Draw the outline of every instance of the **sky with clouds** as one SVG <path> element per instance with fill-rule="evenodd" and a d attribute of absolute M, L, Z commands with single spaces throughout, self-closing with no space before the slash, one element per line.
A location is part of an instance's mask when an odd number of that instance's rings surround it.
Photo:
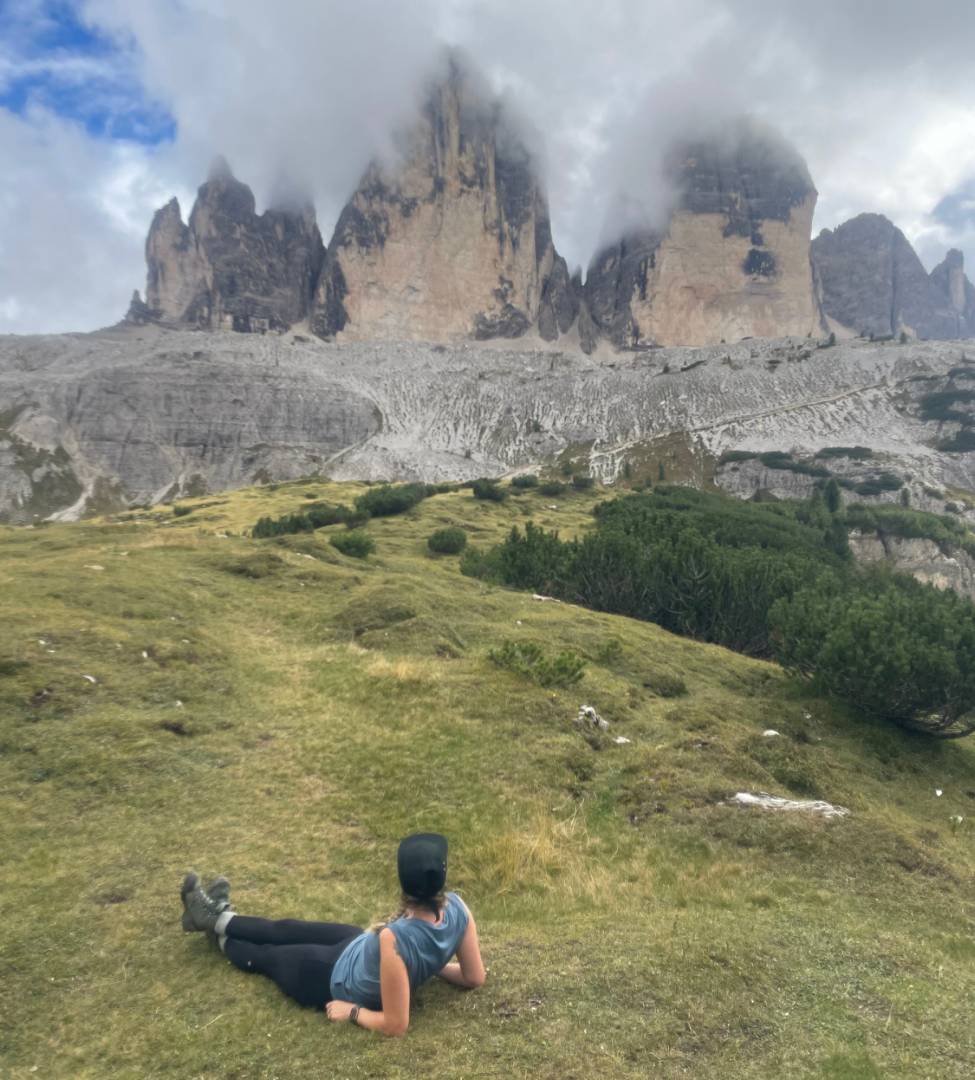
<path fill-rule="evenodd" d="M 639 0 L 224 0 L 0 0 L 0 333 L 87 330 L 117 321 L 144 280 L 143 243 L 153 210 L 176 193 L 186 214 L 214 153 L 223 153 L 264 205 L 285 178 L 313 195 L 326 242 L 338 212 L 370 157 L 388 150 L 390 132 L 407 117 L 443 42 L 461 46 L 475 59 L 513 112 L 523 116 L 545 170 L 556 244 L 572 265 L 587 264 L 620 197 L 653 201 L 654 162 L 673 132 L 697 120 L 749 113 L 777 126 L 805 155 L 820 194 L 815 228 L 831 227 L 864 210 L 884 212 L 907 233 L 930 269 L 951 245 L 964 249 L 970 270 L 975 269 L 975 5 L 965 0 Z"/>

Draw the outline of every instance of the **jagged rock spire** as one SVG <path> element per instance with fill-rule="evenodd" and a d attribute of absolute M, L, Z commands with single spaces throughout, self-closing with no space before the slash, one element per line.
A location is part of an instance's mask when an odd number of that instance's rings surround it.
<path fill-rule="evenodd" d="M 200 187 L 187 225 L 183 223 L 177 199 L 172 199 L 153 219 L 146 245 L 148 270 L 146 305 L 154 319 L 209 328 L 260 331 L 284 329 L 306 317 L 325 253 L 312 208 L 268 210 L 258 217 L 252 189 L 235 178 L 226 160 L 219 155 L 212 164 L 206 182 Z"/>
<path fill-rule="evenodd" d="M 664 176 L 676 195 L 671 215 L 660 228 L 629 231 L 599 252 L 590 265 L 584 290 L 587 312 L 580 318 L 580 341 L 589 352 L 601 336 L 620 349 L 654 345 L 704 345 L 749 337 L 805 336 L 820 329 L 821 319 L 809 264 L 809 239 L 817 194 L 803 158 L 777 134 L 744 118 L 723 130 L 672 145 L 664 161 Z"/>
<path fill-rule="evenodd" d="M 957 276 L 957 259 L 950 259 L 929 276 L 904 233 L 883 215 L 864 213 L 832 230 L 824 229 L 812 244 L 812 257 L 821 286 L 824 312 L 835 322 L 857 334 L 885 337 L 905 332 L 921 338 L 942 339 L 968 335 L 972 330 L 964 328 L 964 303 L 960 310 L 953 307 L 952 288 L 960 301 L 964 286 Z"/>
<path fill-rule="evenodd" d="M 447 55 L 443 76 L 430 87 L 414 126 L 399 135 L 400 160 L 393 164 L 372 163 L 338 220 L 315 299 L 311 322 L 317 334 L 328 338 L 340 331 L 362 338 L 450 340 L 518 337 L 535 329 L 551 340 L 567 330 L 576 312 L 568 273 L 552 242 L 547 203 L 530 153 L 497 100 L 489 95 L 468 62 L 453 51 Z"/>

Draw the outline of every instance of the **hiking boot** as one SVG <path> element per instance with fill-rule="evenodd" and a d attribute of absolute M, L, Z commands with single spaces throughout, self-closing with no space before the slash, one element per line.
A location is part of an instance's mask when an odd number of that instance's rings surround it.
<path fill-rule="evenodd" d="M 210 882 L 205 891 L 210 898 L 217 903 L 222 903 L 225 908 L 230 907 L 230 883 L 228 879 L 221 875 Z"/>
<path fill-rule="evenodd" d="M 212 893 L 202 890 L 197 874 L 189 874 L 184 881 L 181 891 L 185 909 L 182 919 L 182 927 L 186 932 L 207 931 L 213 933 L 218 916 L 230 907 L 229 900 L 229 882 L 224 878 L 218 878 L 211 885 Z"/>
<path fill-rule="evenodd" d="M 181 901 L 183 909 L 182 924 L 184 931 L 190 932 L 196 929 L 194 926 L 187 910 L 187 896 L 199 886 L 200 878 L 195 872 L 191 872 L 185 877 L 180 890 Z"/>

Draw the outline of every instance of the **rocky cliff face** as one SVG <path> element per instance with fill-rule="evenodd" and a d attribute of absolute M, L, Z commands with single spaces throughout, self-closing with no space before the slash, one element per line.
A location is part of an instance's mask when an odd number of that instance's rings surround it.
<path fill-rule="evenodd" d="M 285 329 L 306 317 L 325 252 L 311 205 L 295 209 L 269 209 L 258 217 L 251 189 L 234 178 L 226 164 L 219 158 L 198 193 L 188 224 L 184 224 L 176 198 L 155 214 L 146 243 L 148 271 L 145 305 L 135 298 L 128 318 L 137 323 L 154 320 L 213 329 L 230 329 L 247 332 Z"/>
<path fill-rule="evenodd" d="M 454 341 L 464 339 L 517 338 L 535 329 L 549 341 L 568 330 L 576 315 L 575 294 L 564 262 L 554 250 L 546 201 L 530 155 L 496 101 L 489 100 L 466 65 L 452 54 L 445 77 L 432 87 L 416 125 L 400 137 L 401 159 L 393 165 L 373 163 L 339 218 L 317 290 L 310 325 L 326 340 L 341 332 L 346 339 Z"/>
<path fill-rule="evenodd" d="M 664 463 L 667 481 L 707 480 L 723 450 L 792 450 L 797 460 L 811 458 L 825 448 L 868 446 L 879 457 L 863 469 L 911 474 L 912 494 L 927 485 L 934 493 L 925 508 L 944 510 L 957 489 L 975 490 L 975 452 L 939 450 L 944 424 L 928 417 L 931 398 L 959 366 L 961 349 L 949 343 L 877 344 L 853 340 L 821 353 L 803 344 L 754 341 L 702 349 L 671 348 L 598 362 L 577 352 L 477 345 L 330 343 L 297 335 L 215 335 L 131 325 L 91 335 L 0 338 L 0 522 L 137 503 L 322 472 L 339 479 L 465 479 L 553 461 L 564 453 L 607 483 L 628 463 L 634 476 L 659 481 L 658 463 Z M 750 498 L 756 487 L 807 479 L 785 468 L 771 476 L 751 477 L 751 462 L 717 480 Z M 691 450 L 703 468 L 682 474 L 677 444 Z M 839 475 L 843 471 L 833 457 L 821 459 Z"/>
<path fill-rule="evenodd" d="M 947 550 L 933 540 L 906 538 L 854 531 L 849 536 L 850 549 L 859 562 L 886 564 L 890 569 L 909 574 L 920 581 L 940 589 L 950 589 L 975 602 L 975 560 L 962 549 Z"/>
<path fill-rule="evenodd" d="M 668 156 L 665 171 L 676 193 L 676 205 L 665 230 L 626 235 L 597 255 L 590 266 L 585 286 L 586 314 L 579 325 L 583 347 L 590 352 L 599 336 L 608 338 L 618 349 L 651 345 L 705 345 L 751 337 L 805 336 L 819 331 L 821 323 L 809 259 L 809 238 L 817 195 L 807 169 L 799 154 L 771 132 L 743 120 L 729 133 L 676 146 Z"/>
<path fill-rule="evenodd" d="M 862 214 L 833 230 L 823 230 L 812 244 L 812 259 L 820 282 L 823 308 L 828 317 L 858 334 L 882 337 L 906 333 L 925 339 L 952 339 L 970 334 L 966 320 L 970 305 L 960 253 L 953 254 L 930 277 L 904 234 L 885 217 L 878 214 Z"/>
<path fill-rule="evenodd" d="M 956 320 L 956 332 L 952 336 L 960 338 L 975 337 L 975 288 L 965 274 L 963 253 L 955 248 L 947 253 L 946 258 L 932 272 L 930 276 L 940 295 L 947 298 L 949 308 Z"/>

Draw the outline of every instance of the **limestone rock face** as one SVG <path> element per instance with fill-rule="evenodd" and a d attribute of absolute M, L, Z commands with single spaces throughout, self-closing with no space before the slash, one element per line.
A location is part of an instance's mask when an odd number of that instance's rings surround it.
<path fill-rule="evenodd" d="M 567 268 L 553 247 L 547 203 L 528 151 L 508 122 L 498 102 L 489 99 L 465 64 L 452 54 L 445 77 L 431 88 L 417 123 L 400 137 L 400 160 L 394 164 L 372 163 L 338 220 L 316 293 L 310 325 L 318 335 L 329 340 L 341 331 L 346 339 L 447 341 L 519 337 L 534 329 L 550 341 L 568 330 L 576 315 L 576 300 Z"/>
<path fill-rule="evenodd" d="M 964 290 L 955 263 L 943 264 L 930 278 L 905 235 L 882 214 L 862 214 L 832 230 L 823 230 L 812 244 L 813 262 L 820 282 L 823 308 L 827 316 L 858 334 L 879 337 L 898 335 L 903 331 L 923 339 L 948 339 L 964 336 L 959 319 L 965 309 Z"/>
<path fill-rule="evenodd" d="M 183 223 L 178 202 L 175 198 L 155 214 L 145 247 L 148 267 L 146 306 L 154 319 L 211 329 L 231 329 L 244 332 L 285 329 L 306 316 L 325 253 L 312 205 L 291 209 L 269 209 L 258 217 L 251 188 L 235 179 L 224 161 L 218 158 L 207 182 L 200 187 L 188 224 Z"/>
<path fill-rule="evenodd" d="M 942 590 L 949 589 L 971 600 L 975 600 L 975 560 L 962 549 L 947 551 L 932 540 L 896 537 L 853 530 L 849 537 L 851 551 L 860 563 L 884 563 L 897 572 L 910 574 L 918 580 Z"/>
<path fill-rule="evenodd" d="M 846 340 L 821 353 L 806 342 L 755 340 L 700 349 L 669 348 L 606 360 L 587 357 L 574 349 L 526 348 L 525 338 L 509 344 L 329 343 L 305 334 L 233 335 L 128 323 L 89 335 L 0 336 L 0 523 L 83 513 L 261 482 L 323 473 L 336 479 L 417 480 L 436 482 L 548 467 L 567 451 L 591 474 L 611 484 L 631 462 L 634 478 L 658 479 L 657 463 L 666 460 L 667 482 L 710 481 L 748 499 L 759 487 L 802 498 L 812 477 L 751 460 L 714 470 L 725 450 L 789 450 L 796 461 L 825 461 L 835 474 L 857 480 L 887 470 L 911 477 L 911 506 L 946 513 L 948 488 L 975 492 L 975 453 L 937 450 L 945 433 L 942 419 L 924 420 L 924 402 L 956 379 L 960 363 L 957 343 L 920 342 L 911 346 Z M 870 447 L 862 472 L 834 457 L 816 457 L 825 447 Z M 975 512 L 956 502 L 950 509 L 975 524 Z"/>
<path fill-rule="evenodd" d="M 579 330 L 584 349 L 592 350 L 594 331 L 620 349 L 652 345 L 706 345 L 749 337 L 803 336 L 820 331 L 821 320 L 809 258 L 809 241 L 817 194 L 802 157 L 775 134 L 743 120 L 726 134 L 673 147 L 665 164 L 665 173 L 678 195 L 666 229 L 629 233 L 599 253 L 590 265 L 585 286 L 585 298 L 591 329 L 582 317 Z"/>
<path fill-rule="evenodd" d="M 957 332 L 954 336 L 963 338 L 975 336 L 975 288 L 965 274 L 963 253 L 955 248 L 947 253 L 946 258 L 930 273 L 931 280 L 941 295 L 947 297 L 950 309 L 957 320 Z"/>

